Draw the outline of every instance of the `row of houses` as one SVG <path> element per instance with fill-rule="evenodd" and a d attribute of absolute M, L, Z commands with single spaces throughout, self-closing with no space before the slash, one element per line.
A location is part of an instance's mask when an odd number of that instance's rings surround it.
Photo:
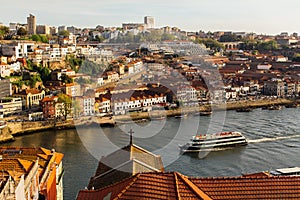
<path fill-rule="evenodd" d="M 109 50 L 105 50 L 97 47 L 76 45 L 72 45 L 66 44 L 62 45 L 54 44 L 42 44 L 31 41 L 16 41 L 9 43 L 0 45 L 0 55 L 11 58 L 12 57 L 15 59 L 24 58 L 32 60 L 35 63 L 42 63 L 42 61 L 60 61 L 64 60 L 67 55 L 74 55 L 90 57 L 90 59 L 96 59 L 102 63 L 108 63 L 114 59 L 113 53 Z"/>
<path fill-rule="evenodd" d="M 224 102 L 233 99 L 237 100 L 241 97 L 263 95 L 281 97 L 292 97 L 299 96 L 300 88 L 300 84 L 294 82 L 289 79 L 284 80 L 278 79 L 272 79 L 264 82 L 262 86 L 256 83 L 251 83 L 240 86 L 238 85 L 229 87 L 209 88 L 203 86 L 198 82 L 192 82 L 192 85 L 178 85 L 173 88 L 174 89 L 156 85 L 154 88 L 145 87 L 141 90 L 130 89 L 124 90 L 120 88 L 112 91 L 106 90 L 100 94 L 91 90 L 89 95 L 85 95 L 81 89 L 81 85 L 73 83 L 59 86 L 47 86 L 54 91 L 51 96 L 46 96 L 45 90 L 27 89 L 12 95 L 12 97 L 4 97 L 0 98 L 0 113 L 5 116 L 6 115 L 17 113 L 23 110 L 42 110 L 45 119 L 52 118 L 58 118 L 64 116 L 64 104 L 58 101 L 57 95 L 62 92 L 72 98 L 73 102 L 72 111 L 68 116 L 87 116 L 104 113 L 112 113 L 116 115 L 121 115 L 133 111 L 140 110 L 147 111 L 151 110 L 154 105 L 161 104 L 171 104 L 176 102 L 183 106 L 196 106 L 209 100 L 220 101 Z"/>

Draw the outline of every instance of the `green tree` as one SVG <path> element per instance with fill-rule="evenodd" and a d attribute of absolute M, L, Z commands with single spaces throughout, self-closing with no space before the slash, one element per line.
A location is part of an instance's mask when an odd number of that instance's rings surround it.
<path fill-rule="evenodd" d="M 17 35 L 22 36 L 28 35 L 27 34 L 27 30 L 25 28 L 21 27 L 17 30 Z"/>
<path fill-rule="evenodd" d="M 68 64 L 71 68 L 73 70 L 76 72 L 78 72 L 79 66 L 81 66 L 83 62 L 83 59 L 82 58 L 78 58 L 73 55 L 67 55 L 66 58 L 66 60 Z"/>
<path fill-rule="evenodd" d="M 48 38 L 44 35 L 35 34 L 31 36 L 31 39 L 34 41 L 39 42 L 48 43 Z"/>
<path fill-rule="evenodd" d="M 175 36 L 171 34 L 165 33 L 163 33 L 161 37 L 162 42 L 163 41 L 168 40 L 175 40 Z"/>
<path fill-rule="evenodd" d="M 30 70 L 33 70 L 34 68 L 34 66 L 31 60 L 26 60 L 26 68 Z"/>
<path fill-rule="evenodd" d="M 278 49 L 278 45 L 276 41 L 275 40 L 271 40 L 266 42 L 261 42 L 257 44 L 257 49 L 260 50 L 274 50 Z"/>
<path fill-rule="evenodd" d="M 234 34 L 225 34 L 227 35 L 222 35 L 219 40 L 221 42 L 234 42 L 239 41 L 239 38 Z"/>
<path fill-rule="evenodd" d="M 71 97 L 65 94 L 62 93 L 58 95 L 58 100 L 57 109 L 58 109 L 60 114 L 64 117 L 64 120 L 66 120 L 68 115 L 71 113 L 71 109 L 72 101 Z"/>
<path fill-rule="evenodd" d="M 79 101 L 78 100 L 74 100 L 76 101 L 73 101 L 73 105 L 74 115 L 76 117 L 78 117 L 82 111 L 82 108 Z"/>
<path fill-rule="evenodd" d="M 68 76 L 69 75 L 63 74 L 61 76 L 61 82 L 66 83 L 66 84 L 73 83 L 73 79 Z"/>
<path fill-rule="evenodd" d="M 40 35 L 36 34 L 32 35 L 31 38 L 32 40 L 37 42 L 41 42 L 41 40 Z"/>
<path fill-rule="evenodd" d="M 106 39 L 102 36 L 96 35 L 96 40 L 101 43 Z"/>
<path fill-rule="evenodd" d="M 219 42 L 213 39 L 209 38 L 207 39 L 197 39 L 196 42 L 202 44 L 204 44 L 206 47 L 212 49 L 210 50 L 220 51 L 221 49 L 225 49 L 225 46 Z"/>
<path fill-rule="evenodd" d="M 79 72 L 87 75 L 94 76 L 101 75 L 104 71 L 106 67 L 102 65 L 100 65 L 88 60 L 85 60 L 82 64 L 79 70 Z"/>
<path fill-rule="evenodd" d="M 3 39 L 9 32 L 9 28 L 5 26 L 0 26 L 0 39 Z"/>
<path fill-rule="evenodd" d="M 300 62 L 300 54 L 298 53 L 299 54 L 295 54 L 292 59 L 293 62 Z"/>
<path fill-rule="evenodd" d="M 69 31 L 65 30 L 63 30 L 59 32 L 58 35 L 61 36 L 68 37 L 70 35 Z"/>
<path fill-rule="evenodd" d="M 27 68 L 31 70 L 31 71 L 38 72 L 40 78 L 44 85 L 47 81 L 51 80 L 51 70 L 47 67 L 45 67 L 40 64 L 41 65 L 37 65 L 33 64 L 30 60 L 27 60 Z"/>
<path fill-rule="evenodd" d="M 35 88 L 36 83 L 38 82 L 42 82 L 42 81 L 40 77 L 40 75 L 34 75 L 30 77 L 29 84 L 31 88 Z"/>

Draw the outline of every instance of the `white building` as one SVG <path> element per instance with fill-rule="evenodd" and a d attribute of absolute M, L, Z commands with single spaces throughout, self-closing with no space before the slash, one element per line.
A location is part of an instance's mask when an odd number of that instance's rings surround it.
<path fill-rule="evenodd" d="M 178 101 L 182 103 L 183 103 L 183 105 L 189 105 L 196 103 L 198 100 L 197 96 L 197 92 L 194 87 L 190 86 L 180 86 L 178 87 L 177 88 L 177 92 L 176 96 Z"/>
<path fill-rule="evenodd" d="M 20 98 L 6 97 L 4 97 L 0 99 L 0 113 L 5 116 L 6 115 L 17 113 L 23 112 L 22 111 L 22 99 Z"/>
<path fill-rule="evenodd" d="M 83 115 L 86 116 L 94 115 L 95 111 L 95 98 L 93 97 L 83 97 Z"/>
<path fill-rule="evenodd" d="M 260 70 L 271 70 L 269 69 L 273 66 L 270 64 L 259 64 L 258 66 L 257 64 L 257 69 Z"/>
<path fill-rule="evenodd" d="M 144 23 L 146 26 L 146 28 L 155 28 L 155 18 L 151 16 L 145 16 L 144 19 Z"/>
<path fill-rule="evenodd" d="M 130 97 L 130 99 L 126 98 L 115 100 L 112 103 L 113 111 L 115 115 L 120 115 L 125 114 L 130 111 L 139 110 L 143 108 L 144 107 L 152 107 L 152 106 L 157 104 L 166 103 L 167 99 L 165 95 L 155 95 L 153 96 L 149 95 L 145 95 L 141 93 L 134 97 Z"/>

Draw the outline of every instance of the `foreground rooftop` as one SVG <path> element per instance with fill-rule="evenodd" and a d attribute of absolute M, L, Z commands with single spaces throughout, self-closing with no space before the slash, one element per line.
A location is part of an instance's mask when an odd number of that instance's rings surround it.
<path fill-rule="evenodd" d="M 260 173 L 236 177 L 208 178 L 194 178 L 183 175 L 177 172 L 172 172 L 168 173 L 164 172 L 151 172 L 149 173 L 139 173 L 122 181 L 98 190 L 82 190 L 78 193 L 77 200 L 95 200 L 108 198 L 109 199 L 193 199 L 203 199 L 207 200 L 211 199 L 222 200 L 261 199 L 300 199 L 300 176 L 271 176 L 264 173 Z"/>

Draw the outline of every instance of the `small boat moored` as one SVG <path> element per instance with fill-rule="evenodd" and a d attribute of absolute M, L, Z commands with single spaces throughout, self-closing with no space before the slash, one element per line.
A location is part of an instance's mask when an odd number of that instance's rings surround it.
<path fill-rule="evenodd" d="M 270 172 L 271 175 L 276 176 L 300 176 L 300 167 L 290 167 L 288 168 L 284 168 L 278 169 L 271 171 Z"/>
<path fill-rule="evenodd" d="M 250 107 L 242 107 L 244 108 L 240 108 L 236 109 L 236 112 L 251 112 L 253 109 Z"/>
<path fill-rule="evenodd" d="M 282 108 L 282 106 L 280 105 L 271 105 L 273 106 L 269 106 L 268 109 L 269 110 L 281 110 Z"/>
<path fill-rule="evenodd" d="M 187 117 L 187 114 L 181 114 L 183 115 L 179 115 L 173 116 L 176 118 L 183 118 Z"/>

